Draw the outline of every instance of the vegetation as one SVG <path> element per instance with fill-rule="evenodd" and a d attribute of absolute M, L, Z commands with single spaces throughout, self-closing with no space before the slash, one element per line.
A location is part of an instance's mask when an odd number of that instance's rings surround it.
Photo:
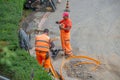
<path fill-rule="evenodd" d="M 18 25 L 20 20 L 22 16 L 22 15 L 24 0 L 0 0 L 0 75 L 10 78 L 12 80 L 30 80 L 32 74 L 34 74 L 34 80 L 52 80 L 51 76 L 47 75 L 49 74 L 43 70 L 37 63 L 36 59 L 30 56 L 25 50 L 21 50 L 19 47 L 18 40 L 18 34 L 17 36 L 18 30 Z"/>

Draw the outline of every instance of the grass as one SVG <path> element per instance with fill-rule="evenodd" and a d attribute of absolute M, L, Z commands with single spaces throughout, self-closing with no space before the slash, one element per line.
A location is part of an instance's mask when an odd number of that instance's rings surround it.
<path fill-rule="evenodd" d="M 33 74 L 34 72 L 34 80 L 52 80 L 51 76 L 40 67 L 37 62 L 35 58 L 31 57 L 25 50 L 21 50 L 19 47 L 18 40 L 18 25 L 20 20 L 21 20 L 23 12 L 23 8 L 24 0 L 0 0 L 0 75 L 7 77 L 12 80 L 30 80 L 32 72 Z M 27 12 L 26 14 L 28 14 Z"/>

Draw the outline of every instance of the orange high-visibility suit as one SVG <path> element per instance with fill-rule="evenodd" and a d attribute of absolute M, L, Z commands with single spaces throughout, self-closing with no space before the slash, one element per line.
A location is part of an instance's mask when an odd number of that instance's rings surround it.
<path fill-rule="evenodd" d="M 50 38 L 45 34 L 40 35 L 36 36 L 35 41 L 35 46 L 36 54 L 36 58 L 39 64 L 45 68 L 50 68 L 50 59 L 49 54 L 50 42 Z"/>
<path fill-rule="evenodd" d="M 60 35 L 61 39 L 62 49 L 64 50 L 65 54 L 71 55 L 72 54 L 72 50 L 70 42 L 70 30 L 65 30 L 61 29 L 60 31 Z M 70 27 L 71 30 L 72 26 L 72 23 L 70 19 L 69 18 L 65 20 L 66 19 L 61 20 L 59 23 L 63 25 L 61 26 L 65 28 Z"/>

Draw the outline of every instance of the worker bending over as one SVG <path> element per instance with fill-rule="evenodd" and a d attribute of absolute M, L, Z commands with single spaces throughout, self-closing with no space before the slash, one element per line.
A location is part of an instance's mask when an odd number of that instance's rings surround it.
<path fill-rule="evenodd" d="M 69 17 L 69 13 L 68 12 L 64 12 L 63 15 L 63 19 L 60 21 L 56 21 L 57 24 L 60 24 L 59 29 L 60 27 L 60 32 L 61 42 L 62 48 L 64 51 L 66 56 L 69 56 L 73 55 L 72 52 L 71 44 L 70 43 L 70 31 L 72 27 L 72 22 Z"/>
<path fill-rule="evenodd" d="M 43 34 L 39 35 L 36 36 L 35 41 L 35 48 L 36 54 L 36 58 L 39 64 L 45 68 L 45 70 L 49 71 L 50 65 L 50 60 L 49 51 L 51 44 L 50 46 L 51 41 L 50 43 L 50 37 L 48 36 L 49 34 L 49 30 L 48 29 L 44 29 Z"/>

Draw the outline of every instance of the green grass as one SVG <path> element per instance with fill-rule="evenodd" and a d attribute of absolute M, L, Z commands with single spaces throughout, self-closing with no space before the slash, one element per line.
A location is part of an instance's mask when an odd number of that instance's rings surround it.
<path fill-rule="evenodd" d="M 42 69 L 38 64 L 35 58 L 32 57 L 27 53 L 23 50 L 18 49 L 17 51 L 16 49 L 16 55 L 13 57 L 9 58 L 9 62 L 10 61 L 12 62 L 12 66 L 10 63 L 9 67 L 7 64 L 7 66 L 3 64 L 1 65 L 0 66 L 0 72 L 1 74 L 6 76 L 10 78 L 12 80 L 30 80 L 32 72 L 33 69 L 34 76 L 34 80 L 52 80 L 52 79 L 48 74 L 48 73 L 43 70 Z M 5 73 L 2 73 L 3 72 Z"/>
<path fill-rule="evenodd" d="M 24 0 L 0 0 L 0 75 L 10 78 L 12 80 L 30 80 L 31 74 L 33 68 L 34 76 L 34 80 L 52 80 L 51 76 L 40 67 L 37 62 L 35 58 L 31 57 L 25 50 L 21 50 L 19 47 L 18 40 L 18 25 L 20 20 L 21 20 L 23 12 L 23 8 Z M 27 12 L 26 14 L 28 14 Z"/>

